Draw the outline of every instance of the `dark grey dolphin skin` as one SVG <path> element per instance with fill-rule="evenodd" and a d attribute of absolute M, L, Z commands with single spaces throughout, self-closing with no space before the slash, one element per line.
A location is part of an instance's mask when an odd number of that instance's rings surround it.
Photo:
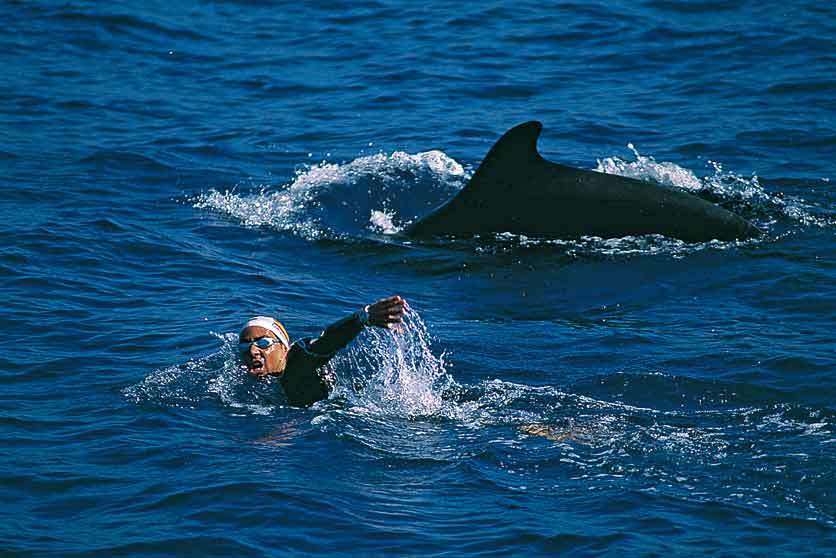
<path fill-rule="evenodd" d="M 491 149 L 467 185 L 453 198 L 426 216 L 406 228 L 405 235 L 420 237 L 454 234 L 465 235 L 508 232 L 560 238 L 591 236 L 610 238 L 637 235 L 658 234 L 691 242 L 744 239 L 759 236 L 761 231 L 744 219 L 718 206 L 693 195 L 636 179 L 573 168 L 545 160 L 537 151 L 537 141 L 542 129 L 541 122 L 532 121 L 518 125 L 504 134 Z"/>

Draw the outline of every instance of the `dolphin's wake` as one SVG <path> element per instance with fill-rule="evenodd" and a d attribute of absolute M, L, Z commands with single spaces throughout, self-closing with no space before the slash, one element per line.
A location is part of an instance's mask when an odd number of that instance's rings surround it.
<path fill-rule="evenodd" d="M 266 185 L 253 189 L 211 190 L 188 199 L 195 207 L 229 217 L 248 227 L 265 227 L 313 241 L 326 239 L 353 242 L 386 242 L 390 244 L 413 244 L 417 242 L 399 235 L 434 207 L 459 192 L 472 177 L 461 164 L 438 150 L 414 154 L 399 152 L 360 157 L 350 162 L 339 164 L 325 162 L 300 170 L 291 182 L 278 188 Z M 693 193 L 729 208 L 750 220 L 767 232 L 767 241 L 807 227 L 830 227 L 835 221 L 820 208 L 797 197 L 768 193 L 757 176 L 744 177 L 724 169 L 720 163 L 710 162 L 710 173 L 700 178 L 691 170 L 669 162 L 660 162 L 641 154 L 630 145 L 634 161 L 612 156 L 599 159 L 595 170 L 662 184 L 668 188 Z M 571 240 L 510 232 L 476 234 L 471 238 L 449 237 L 432 241 L 432 247 L 447 244 L 453 247 L 471 249 L 478 254 L 549 248 L 562 250 L 571 257 L 587 258 L 666 254 L 680 257 L 696 251 L 733 248 L 739 241 L 716 241 L 689 243 L 659 235 L 631 235 L 608 239 L 586 235 Z"/>

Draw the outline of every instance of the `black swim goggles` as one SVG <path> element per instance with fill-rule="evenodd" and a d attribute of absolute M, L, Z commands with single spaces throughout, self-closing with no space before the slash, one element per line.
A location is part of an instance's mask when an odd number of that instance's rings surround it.
<path fill-rule="evenodd" d="M 276 344 L 284 345 L 281 341 L 277 339 L 268 337 L 261 337 L 251 341 L 239 342 L 238 346 L 239 348 L 239 352 L 244 353 L 248 352 L 250 348 L 253 344 L 260 349 L 265 350 Z"/>

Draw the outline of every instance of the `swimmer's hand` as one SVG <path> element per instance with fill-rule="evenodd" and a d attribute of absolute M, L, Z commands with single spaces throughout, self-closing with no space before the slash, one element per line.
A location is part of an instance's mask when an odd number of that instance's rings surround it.
<path fill-rule="evenodd" d="M 408 307 L 407 302 L 401 297 L 396 295 L 390 297 L 384 298 L 366 306 L 365 310 L 367 314 L 367 324 L 378 327 L 397 330 L 399 325 L 403 322 L 403 317 Z"/>

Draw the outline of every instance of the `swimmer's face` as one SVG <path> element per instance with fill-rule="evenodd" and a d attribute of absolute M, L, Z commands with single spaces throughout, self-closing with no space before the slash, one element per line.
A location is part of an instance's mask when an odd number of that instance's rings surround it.
<path fill-rule="evenodd" d="M 288 349 L 279 341 L 264 349 L 260 348 L 255 344 L 251 344 L 245 351 L 241 352 L 241 356 L 247 368 L 248 373 L 258 377 L 263 377 L 269 375 L 281 375 L 285 369 Z M 268 330 L 259 326 L 250 326 L 241 331 L 238 341 L 242 343 L 255 341 L 265 337 L 273 340 L 277 340 L 276 336 Z"/>

